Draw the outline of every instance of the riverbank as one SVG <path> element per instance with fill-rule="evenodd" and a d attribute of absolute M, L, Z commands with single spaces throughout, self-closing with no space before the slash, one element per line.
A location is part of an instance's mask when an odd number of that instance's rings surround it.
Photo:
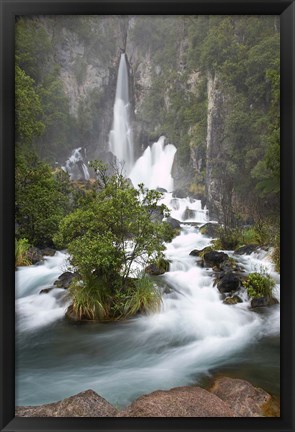
<path fill-rule="evenodd" d="M 16 407 L 16 417 L 23 417 L 276 417 L 280 415 L 279 402 L 261 388 L 254 387 L 248 381 L 219 376 L 208 390 L 195 386 L 178 387 L 165 391 L 156 391 L 138 398 L 123 410 L 119 410 L 91 389 L 54 403 L 38 406 Z"/>

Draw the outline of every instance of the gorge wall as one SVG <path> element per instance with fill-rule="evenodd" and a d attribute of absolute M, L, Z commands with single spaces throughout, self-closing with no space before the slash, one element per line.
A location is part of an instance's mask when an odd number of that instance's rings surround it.
<path fill-rule="evenodd" d="M 42 32 L 43 44 L 52 47 L 42 51 L 44 67 L 39 67 L 38 80 L 45 82 L 50 72 L 61 84 L 67 107 L 61 130 L 67 122 L 67 129 L 62 137 L 58 128 L 47 128 L 47 133 L 36 146 L 41 149 L 39 154 L 53 163 L 53 157 L 61 164 L 69 154 L 69 150 L 79 146 L 86 149 L 88 159 L 99 158 L 109 161 L 108 138 L 112 123 L 117 74 L 121 51 L 126 52 L 129 65 L 129 78 L 132 109 L 131 115 L 136 157 L 142 154 L 143 150 L 162 135 L 177 147 L 173 175 L 175 179 L 175 187 L 206 202 L 212 214 L 225 223 L 231 223 L 234 206 L 239 207 L 239 197 L 243 196 L 243 187 L 236 187 L 236 181 L 254 171 L 253 178 L 259 178 L 259 170 L 255 171 L 256 164 L 266 153 L 266 144 L 257 138 L 263 127 L 268 135 L 268 114 L 273 104 L 274 83 L 272 73 L 278 73 L 278 23 L 270 17 L 264 20 L 258 18 L 191 16 L 181 17 L 157 16 L 152 18 L 147 16 L 55 16 L 34 18 L 36 31 Z M 261 85 L 261 77 L 266 75 L 270 68 L 269 78 L 265 85 Z M 263 53 L 268 40 L 270 49 L 266 57 Z M 19 41 L 20 50 L 26 50 L 25 41 Z M 26 25 L 26 19 L 22 18 L 17 25 Z M 253 209 L 243 209 L 246 215 Z M 259 35 L 262 30 L 268 39 Z M 61 109 L 61 118 L 66 109 Z"/>

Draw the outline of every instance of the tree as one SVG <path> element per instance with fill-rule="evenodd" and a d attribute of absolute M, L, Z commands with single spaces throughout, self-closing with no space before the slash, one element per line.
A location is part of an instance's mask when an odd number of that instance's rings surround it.
<path fill-rule="evenodd" d="M 63 173 L 59 175 L 55 175 L 47 164 L 39 160 L 35 154 L 31 151 L 18 149 L 16 153 L 15 189 L 16 193 L 16 210 L 17 236 L 27 238 L 32 245 L 39 246 L 53 246 L 53 236 L 57 231 L 60 220 L 70 211 L 69 193 L 69 182 L 67 174 Z"/>
<path fill-rule="evenodd" d="M 167 215 L 167 208 L 163 205 L 158 207 L 158 201 L 161 194 L 154 190 L 147 191 L 141 184 L 137 190 L 118 172 L 111 176 L 106 175 L 107 167 L 100 163 L 92 164 L 98 174 L 97 191 L 92 200 L 64 218 L 60 225 L 60 232 L 55 238 L 59 244 L 67 247 L 71 257 L 70 261 L 79 274 L 82 282 L 73 288 L 73 294 L 74 306 L 78 297 L 84 292 L 84 300 L 87 296 L 87 307 L 81 309 L 81 303 L 75 312 L 90 317 L 112 317 L 118 314 L 115 298 L 136 292 L 136 285 L 133 278 L 138 274 L 136 267 L 145 265 L 149 260 L 161 258 L 165 247 L 164 242 L 172 239 L 172 232 L 170 227 L 166 222 L 156 221 L 154 217 L 157 212 Z M 99 308 L 93 307 L 96 300 Z"/>

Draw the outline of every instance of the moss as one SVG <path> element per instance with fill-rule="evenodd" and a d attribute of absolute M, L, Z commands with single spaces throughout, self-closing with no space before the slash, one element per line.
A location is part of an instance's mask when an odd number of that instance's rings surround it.
<path fill-rule="evenodd" d="M 260 273 L 254 272 L 255 273 L 250 273 L 243 283 L 244 286 L 247 290 L 248 296 L 251 298 L 257 298 L 268 297 L 268 298 L 272 296 L 272 292 L 275 285 L 275 282 L 268 273 L 264 275 Z"/>

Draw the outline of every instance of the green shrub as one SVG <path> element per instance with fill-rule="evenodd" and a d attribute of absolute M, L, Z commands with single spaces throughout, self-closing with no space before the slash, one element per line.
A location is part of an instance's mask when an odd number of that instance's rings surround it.
<path fill-rule="evenodd" d="M 264 274 L 259 273 L 255 272 L 254 273 L 250 273 L 246 279 L 243 283 L 244 287 L 247 289 L 248 297 L 252 298 L 271 297 L 272 295 L 273 289 L 275 285 L 275 281 L 273 280 L 269 274 Z"/>
<path fill-rule="evenodd" d="M 233 228 L 228 228 L 220 227 L 218 231 L 218 237 L 217 239 L 213 241 L 213 246 L 217 249 L 233 250 L 237 248 L 241 243 L 241 232 L 239 229 Z"/>
<path fill-rule="evenodd" d="M 124 292 L 118 292 L 114 300 L 114 306 L 113 308 L 114 314 L 118 319 L 125 318 L 136 315 L 138 313 L 151 313 L 159 311 L 161 303 L 161 296 L 159 291 L 155 288 L 153 282 L 146 276 L 144 276 L 139 279 L 134 280 L 129 284 L 129 288 Z"/>
<path fill-rule="evenodd" d="M 15 266 L 24 266 L 31 265 L 32 263 L 30 259 L 28 258 L 27 253 L 30 247 L 30 245 L 27 239 L 26 238 L 22 238 L 20 239 L 15 239 Z"/>

